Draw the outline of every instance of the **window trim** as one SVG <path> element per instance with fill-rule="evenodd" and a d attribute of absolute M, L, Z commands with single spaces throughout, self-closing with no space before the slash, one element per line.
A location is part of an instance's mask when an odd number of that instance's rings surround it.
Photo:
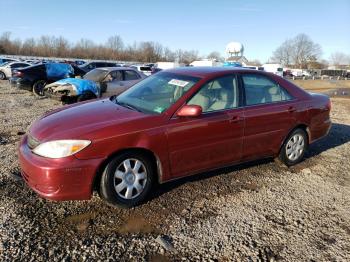
<path fill-rule="evenodd" d="M 246 108 L 247 107 L 259 106 L 264 105 L 268 105 L 282 103 L 288 102 L 296 100 L 296 98 L 292 95 L 282 86 L 275 80 L 264 74 L 253 72 L 254 73 L 250 72 L 244 73 L 246 72 L 242 73 L 239 73 L 238 75 L 240 79 L 241 87 L 241 91 L 243 95 L 243 101 L 242 106 Z M 243 79 L 243 75 L 258 75 L 266 78 L 275 84 L 280 88 L 284 90 L 291 98 L 286 100 L 276 101 L 271 102 L 254 104 L 250 105 L 247 104 L 246 97 L 245 87 Z"/>

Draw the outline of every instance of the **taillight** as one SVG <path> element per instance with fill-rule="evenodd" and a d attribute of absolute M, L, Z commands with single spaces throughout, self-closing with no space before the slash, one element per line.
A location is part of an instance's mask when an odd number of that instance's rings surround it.
<path fill-rule="evenodd" d="M 331 111 L 331 101 L 329 98 L 327 105 L 326 106 L 329 111 Z"/>
<path fill-rule="evenodd" d="M 17 77 L 22 77 L 23 76 L 23 72 L 18 71 L 13 74 Z"/>

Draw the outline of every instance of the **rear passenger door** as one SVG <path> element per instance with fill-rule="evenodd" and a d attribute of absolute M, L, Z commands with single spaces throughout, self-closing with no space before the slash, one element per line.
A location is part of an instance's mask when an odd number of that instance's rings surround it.
<path fill-rule="evenodd" d="M 294 126 L 296 121 L 295 114 L 295 100 L 287 91 L 271 78 L 264 74 L 252 73 L 241 74 L 241 81 L 244 92 L 245 110 L 244 108 L 245 127 L 243 143 L 243 160 L 253 159 L 273 155 L 278 151 L 282 141 L 290 129 Z"/>
<path fill-rule="evenodd" d="M 141 76 L 135 71 L 131 70 L 125 70 L 123 71 L 124 75 L 124 79 L 123 84 L 125 87 L 129 87 L 133 85 L 141 80 Z"/>

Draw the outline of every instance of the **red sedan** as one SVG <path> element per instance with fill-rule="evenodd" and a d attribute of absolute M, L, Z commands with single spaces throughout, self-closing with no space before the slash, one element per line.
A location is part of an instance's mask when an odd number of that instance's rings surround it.
<path fill-rule="evenodd" d="M 309 144 L 326 135 L 331 127 L 330 114 L 331 103 L 327 96 L 319 94 L 311 94 L 278 76 L 260 71 L 245 69 L 219 68 L 180 68 L 160 72 L 145 79 L 117 97 L 78 104 L 50 112 L 34 123 L 21 142 L 19 149 L 19 158 L 23 177 L 29 186 L 44 198 L 55 200 L 78 200 L 91 198 L 93 190 L 98 190 L 101 197 L 111 204 L 126 207 L 134 206 L 144 200 L 155 182 L 163 183 L 175 179 L 225 166 L 267 157 L 279 157 L 288 167 L 301 161 Z"/>

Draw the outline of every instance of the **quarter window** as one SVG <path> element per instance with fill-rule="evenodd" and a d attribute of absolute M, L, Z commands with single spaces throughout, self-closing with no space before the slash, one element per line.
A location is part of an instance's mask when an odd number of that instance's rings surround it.
<path fill-rule="evenodd" d="M 238 90 L 236 78 L 233 74 L 228 76 L 221 77 L 207 83 L 188 101 L 187 105 L 198 105 L 202 107 L 203 112 L 208 112 L 217 111 L 221 110 L 234 108 L 238 107 Z"/>
<path fill-rule="evenodd" d="M 271 80 L 267 77 L 262 75 L 254 74 L 244 74 L 242 76 L 245 92 L 246 101 L 246 105 L 250 105 L 270 103 L 288 100 L 292 99 L 291 95 L 283 88 L 281 87 L 275 82 Z"/>

